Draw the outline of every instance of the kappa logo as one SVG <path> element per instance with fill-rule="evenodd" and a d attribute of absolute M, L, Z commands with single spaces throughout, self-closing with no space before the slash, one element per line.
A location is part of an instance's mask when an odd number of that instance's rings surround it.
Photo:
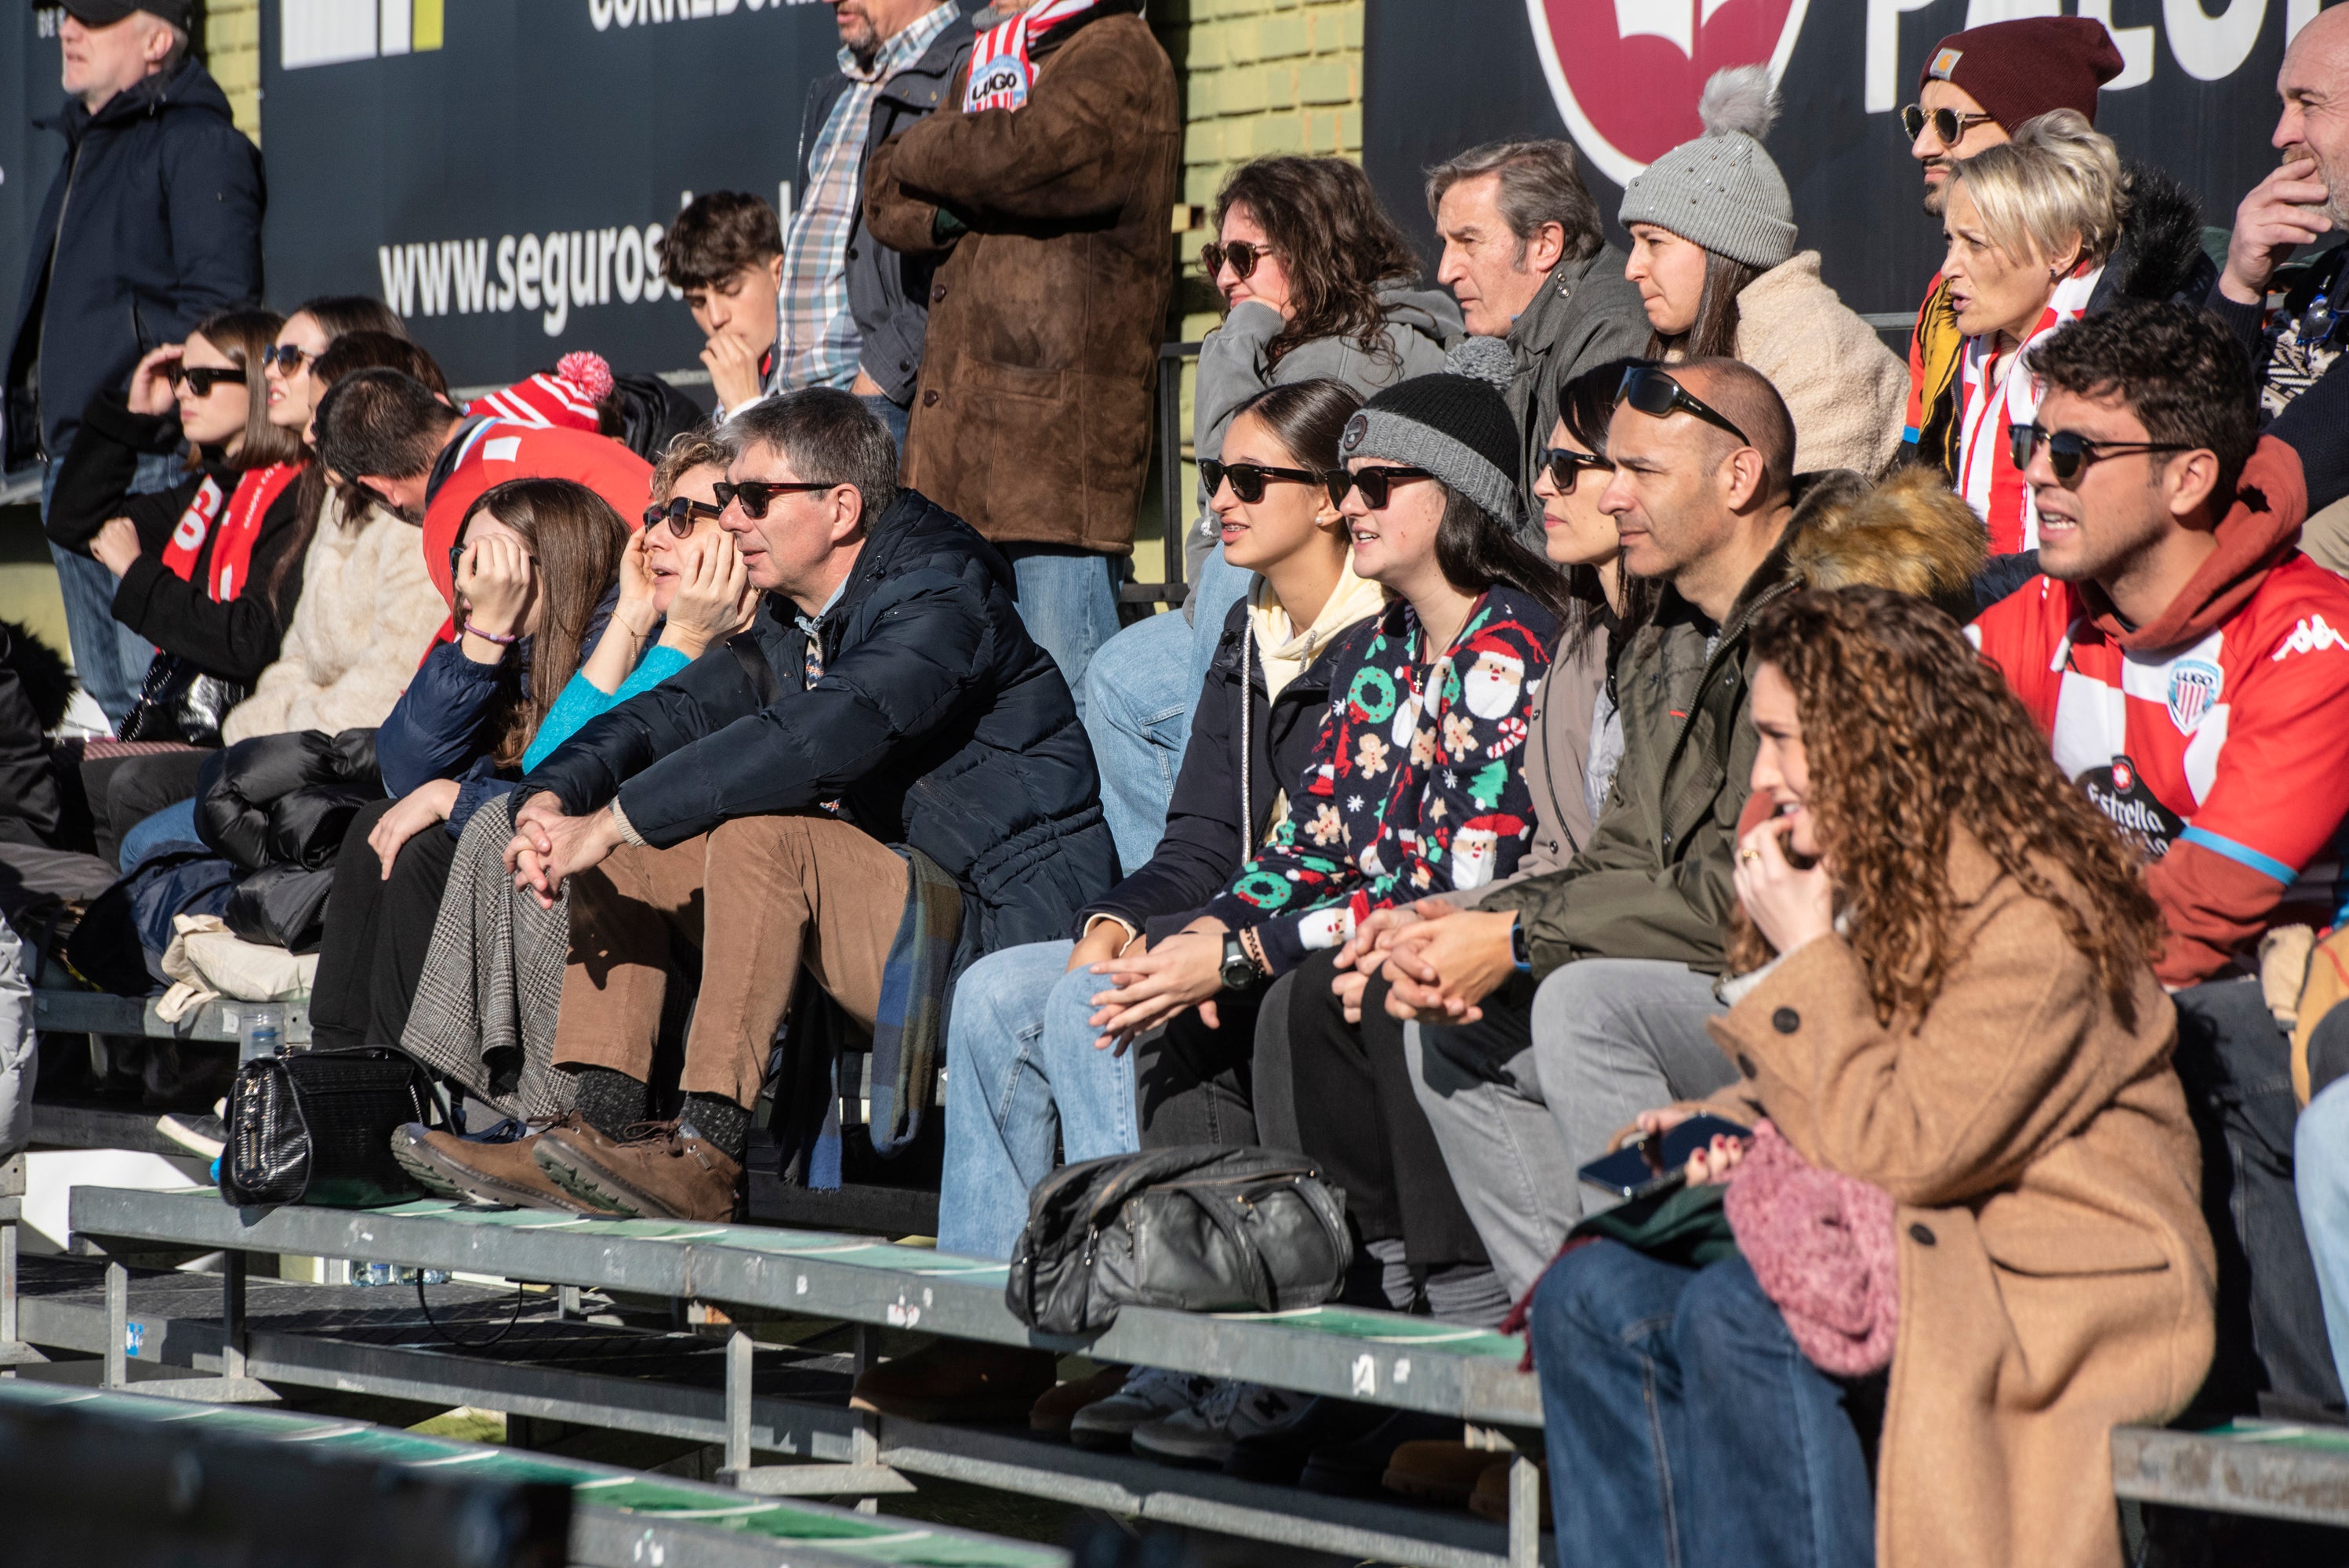
<path fill-rule="evenodd" d="M 1803 25 L 1809 0 L 1526 0 L 1538 53 L 1560 113 L 1578 147 L 1611 181 L 1623 185 L 1668 150 L 1702 133 L 1698 101 L 1707 77 L 1723 67 L 1766 62 L 1774 81 L 1782 76 Z"/>
<path fill-rule="evenodd" d="M 2349 639 L 2330 625 L 2320 614 L 2300 619 L 2292 633 L 2281 639 L 2271 656 L 2271 662 L 2282 662 L 2288 655 L 2323 651 L 2328 648 L 2349 649 Z"/>
<path fill-rule="evenodd" d="M 2201 660 L 2181 660 L 2171 669 L 2167 694 L 2167 707 L 2174 725 L 2181 734 L 2192 736 L 2210 708 L 2216 705 L 2223 685 L 2223 672 L 2216 665 Z"/>

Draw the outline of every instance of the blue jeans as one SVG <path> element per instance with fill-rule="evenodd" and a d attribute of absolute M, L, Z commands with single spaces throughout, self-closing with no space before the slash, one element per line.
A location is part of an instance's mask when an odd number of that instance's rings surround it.
<path fill-rule="evenodd" d="M 1219 547 L 1206 556 L 1194 596 L 1198 609 L 1195 623 L 1176 612 L 1154 615 L 1118 633 L 1099 649 L 1088 669 L 1081 709 L 1099 769 L 1104 813 L 1118 848 L 1121 864 L 1129 873 L 1147 861 L 1160 839 L 1195 708 L 1228 607 L 1245 593 L 1254 574 L 1226 563 Z"/>
<path fill-rule="evenodd" d="M 1015 542 L 1001 547 L 1016 571 L 1019 612 L 1031 638 L 1054 658 L 1070 687 L 1081 719 L 1084 714 L 1084 676 L 1094 653 L 1119 631 L 1117 590 L 1126 570 L 1126 559 L 1077 548 Z"/>
<path fill-rule="evenodd" d="M 1065 973 L 1074 943 L 1060 940 L 1004 949 L 977 962 L 957 980 L 947 1042 L 947 1140 L 936 1243 L 940 1251 L 1007 1260 L 1027 1222 L 1029 1191 L 1053 1171 L 1056 1130 L 1070 1163 L 1138 1150 L 1133 1057 L 1093 1048 L 1091 998 L 1106 982 L 1088 972 Z"/>
<path fill-rule="evenodd" d="M 103 564 L 50 542 L 48 547 L 57 569 L 67 624 L 69 646 L 78 682 L 119 729 L 142 686 L 154 650 L 149 642 L 113 618 L 111 604 L 119 581 Z M 140 495 L 168 490 L 183 476 L 180 459 L 170 455 L 141 454 L 126 494 Z M 51 459 L 43 476 L 40 511 L 45 524 L 63 459 Z"/>
<path fill-rule="evenodd" d="M 2299 1117 L 2295 1130 L 2295 1181 L 2301 1217 L 2316 1271 L 2332 1354 L 2344 1387 L 2349 1388 L 2349 1078 L 2337 1078 L 2316 1095 Z"/>
<path fill-rule="evenodd" d="M 1805 1358 L 1742 1256 L 1696 1271 L 1662 1262 L 1610 1241 L 1599 1241 L 1560 1258 L 1539 1284 L 1531 1313 L 1530 1337 L 1541 1385 L 1559 1562 L 1578 1564 L 1739 1564 L 1741 1568 L 1864 1568 L 1874 1562 L 1874 1512 L 1867 1461 L 1844 1386 Z"/>
<path fill-rule="evenodd" d="M 901 460 L 908 427 L 909 411 L 882 394 L 859 394 L 859 399 L 887 428 L 899 452 Z"/>
<path fill-rule="evenodd" d="M 195 822 L 196 799 L 192 798 L 161 809 L 140 820 L 123 836 L 118 854 L 119 869 L 127 874 L 150 855 L 166 847 L 204 847 Z"/>

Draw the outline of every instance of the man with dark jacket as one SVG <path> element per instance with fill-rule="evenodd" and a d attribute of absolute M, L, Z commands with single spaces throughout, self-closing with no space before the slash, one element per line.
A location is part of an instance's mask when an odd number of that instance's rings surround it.
<path fill-rule="evenodd" d="M 1700 359 L 1639 373 L 1648 386 L 1617 408 L 1609 437 L 1615 471 L 1600 506 L 1617 519 L 1627 571 L 1668 583 L 1657 613 L 1628 648 L 1617 675 L 1625 747 L 1611 794 L 1588 846 L 1561 872 L 1503 887 L 1468 913 L 1432 902 L 1391 934 L 1389 1011 L 1419 1021 L 1405 1036 L 1413 1082 L 1461 1196 L 1495 1267 L 1514 1295 L 1530 1286 L 1579 1215 L 1577 1169 L 1640 1109 L 1709 1093 L 1733 1075 L 1707 1036 L 1726 913 L 1733 907 L 1733 852 L 1755 750 L 1745 633 L 1754 614 L 1795 585 L 1785 550 L 1808 508 L 1858 483 L 1849 475 L 1790 476 L 1795 433 L 1783 402 L 1765 377 L 1733 360 Z"/>
<path fill-rule="evenodd" d="M 1429 171 L 1425 196 L 1444 246 L 1437 276 L 1458 298 L 1469 335 L 1504 339 L 1516 361 L 1516 374 L 1504 391 L 1522 438 L 1520 484 L 1527 518 L 1539 519 L 1543 506 L 1533 489 L 1558 414 L 1558 388 L 1596 365 L 1644 354 L 1651 334 L 1638 289 L 1625 278 L 1626 255 L 1605 241 L 1599 210 L 1578 175 L 1571 145 L 1561 141 L 1516 141 L 1469 150 Z"/>
<path fill-rule="evenodd" d="M 67 153 L 35 225 L 5 375 L 5 469 L 45 462 L 44 519 L 57 471 L 94 396 L 122 391 L 137 361 L 150 349 L 180 340 L 203 316 L 259 299 L 264 183 L 258 150 L 233 127 L 229 103 L 202 66 L 188 57 L 189 0 L 71 0 L 59 28 L 67 103 L 45 126 L 65 137 Z M 111 619 L 112 576 L 85 553 L 51 545 L 61 580 L 78 676 L 112 719 L 129 712 L 150 653 Z M 170 457 L 142 457 L 129 492 L 166 489 L 175 479 Z"/>
<path fill-rule="evenodd" d="M 1059 671 L 1021 628 L 1003 558 L 965 524 L 895 481 L 896 454 L 881 423 L 844 391 L 812 387 L 761 401 L 729 421 L 731 462 L 720 524 L 738 542 L 751 583 L 768 594 L 752 628 L 662 685 L 593 721 L 525 779 L 509 864 L 544 899 L 568 882 L 574 944 L 554 1057 L 577 1078 L 577 1119 L 518 1144 L 471 1145 L 435 1137 L 429 1153 L 451 1181 L 574 1207 L 708 1220 L 730 1216 L 750 1114 L 773 1036 L 803 966 L 852 1017 L 874 1024 L 885 963 L 906 913 L 909 874 L 936 866 L 960 890 L 962 917 L 955 965 L 1002 946 L 1056 938 L 1114 873 L 1091 754 Z M 624 1129 L 643 1120 L 673 930 L 702 948 L 703 972 L 681 1079 L 686 1106 L 674 1133 L 623 1142 Z"/>
<path fill-rule="evenodd" d="M 1026 26 L 1019 0 L 1002 0 L 978 15 L 973 65 L 955 73 L 947 108 L 895 133 L 869 157 L 864 213 L 873 237 L 907 255 L 938 262 L 905 455 L 904 479 L 1002 548 L 1017 573 L 1019 611 L 1077 692 L 1094 649 L 1118 630 L 1116 586 L 1128 555 L 1150 451 L 1158 352 L 1174 273 L 1169 215 L 1177 191 L 1182 121 L 1173 67 L 1133 0 L 1065 0 Z"/>

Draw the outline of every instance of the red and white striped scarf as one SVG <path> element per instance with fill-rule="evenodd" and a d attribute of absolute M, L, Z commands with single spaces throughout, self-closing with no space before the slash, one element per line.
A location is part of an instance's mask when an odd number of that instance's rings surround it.
<path fill-rule="evenodd" d="M 211 559 L 204 588 L 214 603 L 234 601 L 245 584 L 254 548 L 268 509 L 299 474 L 302 464 L 281 462 L 245 471 L 224 508 L 222 488 L 207 475 L 185 509 L 160 556 L 162 564 L 183 581 L 191 581 L 198 556 L 217 521 L 221 531 Z"/>
<path fill-rule="evenodd" d="M 1014 111 L 1026 103 L 1034 74 L 1030 53 L 1050 31 L 1075 21 L 1096 9 L 1140 9 L 1129 0 L 1038 0 L 1012 20 L 979 30 L 974 49 L 961 109 L 968 114 L 998 108 Z"/>
<path fill-rule="evenodd" d="M 2038 547 L 2037 512 L 2021 472 L 2012 461 L 2010 428 L 2033 421 L 2042 391 L 2039 379 L 2022 366 L 2026 352 L 2050 333 L 2084 315 L 2104 269 L 2084 263 L 2057 284 L 2037 324 L 2012 355 L 1996 356 L 1997 335 L 1967 338 L 1961 359 L 1962 401 L 1957 490 L 1986 524 L 1992 555 L 2011 554 Z M 1986 382 L 1985 375 L 1995 356 L 2000 360 L 1994 382 Z"/>

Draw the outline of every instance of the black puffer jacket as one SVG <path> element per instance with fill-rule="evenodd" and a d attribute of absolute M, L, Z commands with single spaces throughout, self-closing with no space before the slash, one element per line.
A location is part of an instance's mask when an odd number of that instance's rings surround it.
<path fill-rule="evenodd" d="M 618 799 L 631 825 L 652 845 L 670 846 L 733 817 L 811 810 L 837 799 L 842 817 L 877 840 L 918 848 L 962 886 L 968 908 L 960 961 L 1005 946 L 1061 937 L 1077 910 L 1112 882 L 1115 851 L 1099 805 L 1096 767 L 1064 679 L 1019 619 L 1009 563 L 966 523 L 909 490 L 879 518 L 838 600 L 820 620 L 825 675 L 803 690 L 806 638 L 789 606 L 769 596 L 750 631 L 709 651 L 682 673 L 592 721 L 522 781 L 520 794 L 549 790 L 574 814 Z"/>
<path fill-rule="evenodd" d="M 214 779 L 198 798 L 197 830 L 206 844 L 248 871 L 287 864 L 316 870 L 332 865 L 350 820 L 362 805 L 385 796 L 376 760 L 374 728 L 356 728 L 331 736 L 316 729 L 254 737 L 224 751 Z"/>
<path fill-rule="evenodd" d="M 1153 944 L 1178 930 L 1203 906 L 1226 890 L 1270 828 L 1275 802 L 1309 766 L 1330 696 L 1327 655 L 1307 665 L 1274 699 L 1268 700 L 1260 652 L 1249 638 L 1246 676 L 1250 695 L 1245 747 L 1253 820 L 1246 825 L 1247 849 L 1242 846 L 1241 728 L 1242 634 L 1248 611 L 1245 596 L 1229 609 L 1197 703 L 1161 839 L 1152 859 L 1078 913 L 1075 934 L 1096 914 L 1110 914 L 1143 932 Z"/>

